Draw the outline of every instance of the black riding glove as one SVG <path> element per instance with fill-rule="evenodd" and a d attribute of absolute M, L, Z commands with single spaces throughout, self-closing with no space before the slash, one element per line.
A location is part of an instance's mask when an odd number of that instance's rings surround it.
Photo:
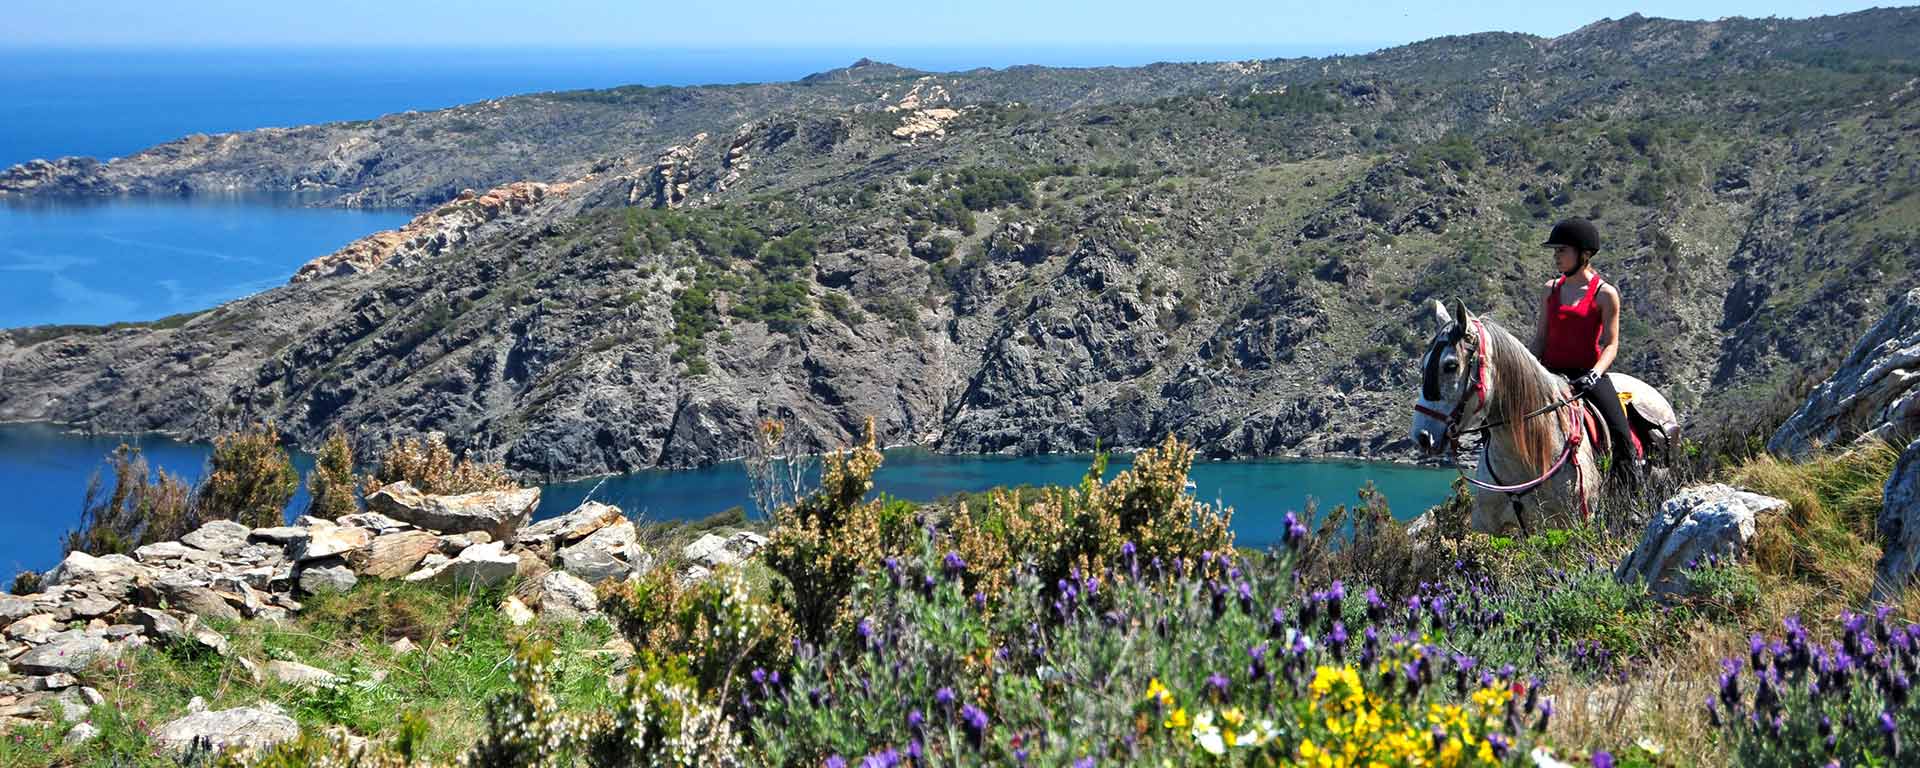
<path fill-rule="evenodd" d="M 1589 390 L 1597 384 L 1603 374 L 1597 371 L 1588 371 L 1588 372 L 1574 379 L 1571 384 L 1576 393 L 1583 393 Z"/>

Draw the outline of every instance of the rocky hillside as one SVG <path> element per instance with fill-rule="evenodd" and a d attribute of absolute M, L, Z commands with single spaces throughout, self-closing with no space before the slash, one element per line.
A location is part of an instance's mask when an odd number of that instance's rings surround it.
<path fill-rule="evenodd" d="M 1558 216 L 1592 216 L 1609 239 L 1598 265 L 1627 295 L 1623 368 L 1663 385 L 1695 427 L 1751 427 L 1809 372 L 1824 373 L 1920 267 L 1919 63 L 1920 11 L 1899 8 L 1810 20 L 1606 20 L 1554 39 L 1499 33 L 1437 39 L 1362 56 L 1101 69 L 1018 68 L 929 75 L 867 61 L 790 84 L 541 94 L 357 123 L 191 138 L 106 164 L 72 160 L 15 167 L 0 182 L 6 195 L 324 188 L 341 204 L 443 203 L 398 233 L 378 235 L 304 269 L 293 284 L 195 315 L 126 328 L 29 328 L 0 333 L 0 419 L 46 419 L 112 430 L 160 429 L 204 438 L 240 420 L 268 417 L 304 443 L 345 422 L 366 447 L 394 435 L 439 429 L 476 454 L 546 477 L 693 464 L 739 455 L 755 418 L 780 415 L 814 445 L 844 444 L 870 414 L 887 439 L 954 451 L 1049 451 L 1142 445 L 1173 431 L 1215 456 L 1401 453 L 1420 301 L 1456 294 L 1510 327 L 1529 328 L 1550 265 L 1535 245 Z"/>

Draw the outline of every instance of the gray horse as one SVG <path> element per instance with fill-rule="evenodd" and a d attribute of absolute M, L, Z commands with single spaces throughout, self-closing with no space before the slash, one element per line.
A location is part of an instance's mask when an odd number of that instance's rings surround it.
<path fill-rule="evenodd" d="M 1435 331 L 1422 362 L 1422 383 L 1410 434 L 1416 445 L 1429 456 L 1452 450 L 1460 436 L 1485 432 L 1476 468 L 1467 480 L 1477 488 L 1470 524 L 1475 530 L 1492 534 L 1566 527 L 1593 512 L 1603 487 L 1597 458 L 1604 454 L 1605 425 L 1575 397 L 1565 379 L 1548 371 L 1520 340 L 1496 323 L 1474 316 L 1456 299 L 1451 312 L 1437 300 L 1429 306 Z M 1648 458 L 1666 458 L 1679 438 L 1670 403 L 1653 388 L 1629 375 L 1609 372 L 1616 388 L 1629 403 L 1630 415 Z"/>

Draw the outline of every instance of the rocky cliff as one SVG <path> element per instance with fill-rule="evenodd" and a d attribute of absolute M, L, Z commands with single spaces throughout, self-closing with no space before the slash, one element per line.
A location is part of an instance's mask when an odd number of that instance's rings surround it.
<path fill-rule="evenodd" d="M 312 264 L 294 283 L 186 319 L 114 329 L 35 328 L 0 333 L 0 417 L 208 436 L 244 419 L 271 418 L 304 443 L 342 422 L 368 447 L 395 435 L 440 429 L 471 451 L 534 475 L 561 476 L 702 463 L 740 454 L 755 418 L 784 417 L 806 443 L 840 445 L 873 415 L 885 439 L 956 451 L 1036 452 L 1141 445 L 1175 432 L 1213 455 L 1399 455 L 1421 334 L 1414 311 L 1427 297 L 1456 296 L 1514 328 L 1530 326 L 1549 267 L 1535 244 L 1559 216 L 1595 217 L 1608 239 L 1598 265 L 1626 294 L 1622 368 L 1659 383 L 1698 427 L 1772 407 L 1783 378 L 1826 362 L 1878 317 L 1920 260 L 1916 87 L 1920 11 L 1885 10 L 1805 21 L 1605 21 L 1555 39 L 1495 34 L 1433 40 L 1364 56 L 1080 70 L 1032 68 L 933 75 L 866 63 L 787 85 L 549 93 L 376 121 L 186 140 L 104 165 L 75 160 L 15 169 L 0 186 L 9 193 L 323 187 L 340 203 L 454 201 L 408 226 Z M 552 185 L 461 195 L 518 180 Z"/>

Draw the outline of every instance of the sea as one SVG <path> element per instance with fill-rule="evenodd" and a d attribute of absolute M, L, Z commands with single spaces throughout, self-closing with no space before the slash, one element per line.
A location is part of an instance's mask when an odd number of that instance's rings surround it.
<path fill-rule="evenodd" d="M 1097 66 L 1364 53 L 1375 45 L 1311 47 L 1084 47 L 923 49 L 590 49 L 267 50 L 0 49 L 0 168 L 33 159 L 78 155 L 109 159 L 188 134 L 371 118 L 404 110 L 425 110 L 522 93 L 636 84 L 683 85 L 790 80 L 867 58 L 938 72 L 1017 65 Z M 280 284 L 301 264 L 369 233 L 403 224 L 414 211 L 321 209 L 310 198 L 259 196 L 0 202 L 0 327 L 145 321 L 197 311 Z M 59 561 L 59 536 L 77 523 L 90 477 L 122 442 L 139 446 L 152 465 L 192 479 L 200 476 L 209 448 L 156 435 L 84 435 L 47 424 L 0 424 L 0 583 L 18 569 L 44 570 Z M 1233 506 L 1239 542 L 1259 547 L 1277 540 L 1284 515 L 1314 500 L 1326 505 L 1352 502 L 1359 486 L 1373 482 L 1403 519 L 1444 499 L 1451 473 L 1377 462 L 1277 461 L 1201 462 L 1192 473 L 1196 497 Z M 693 519 L 750 503 L 744 471 L 735 463 L 699 469 L 643 472 L 546 486 L 538 515 L 560 514 L 586 498 L 613 503 L 644 520 Z M 1093 460 L 1091 456 L 952 456 L 905 448 L 889 452 L 875 483 L 879 493 L 922 501 L 996 486 L 1076 483 Z M 304 510 L 304 494 L 288 505 L 289 516 Z M 294 455 L 297 468 L 310 467 L 310 456 Z M 1108 473 L 1128 466 L 1120 454 Z"/>

